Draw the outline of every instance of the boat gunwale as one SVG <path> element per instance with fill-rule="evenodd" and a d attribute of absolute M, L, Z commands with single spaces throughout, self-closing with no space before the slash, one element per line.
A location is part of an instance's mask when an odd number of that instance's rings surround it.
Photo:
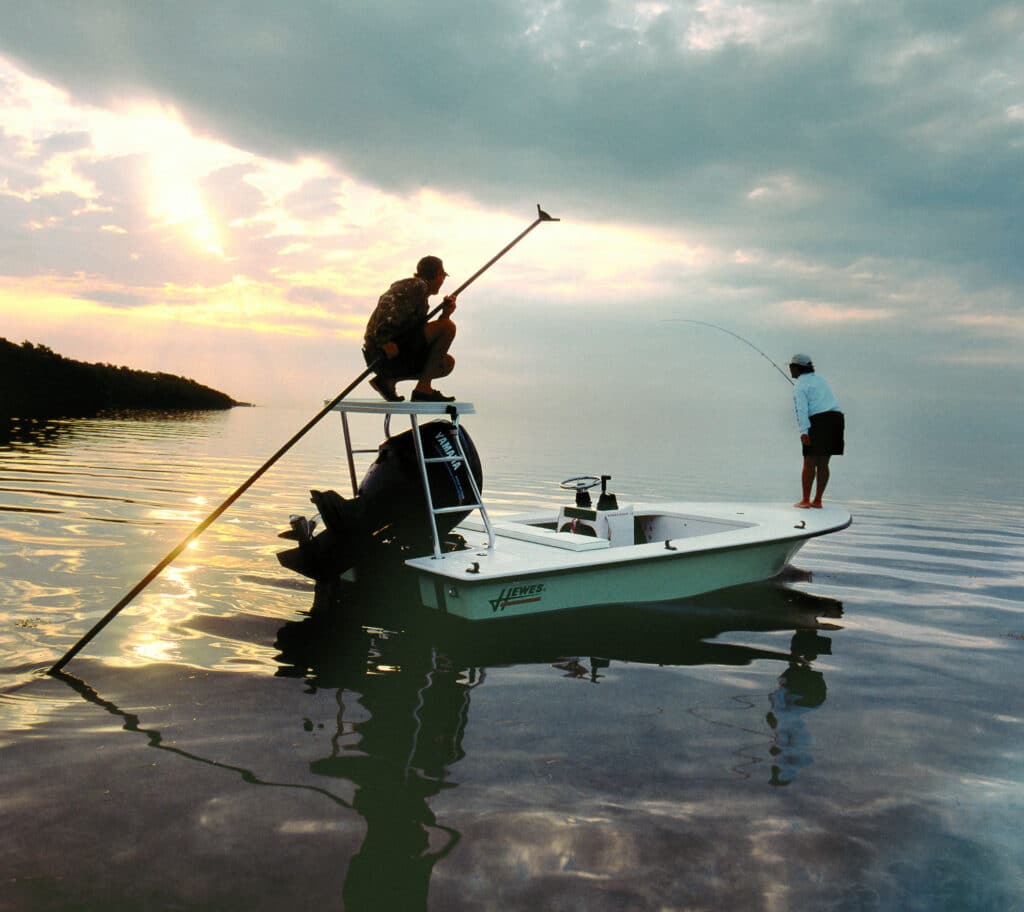
<path fill-rule="evenodd" d="M 406 566 L 432 577 L 459 581 L 474 586 L 507 579 L 599 572 L 603 570 L 644 564 L 667 559 L 693 558 L 795 542 L 801 542 L 845 529 L 852 524 L 853 516 L 844 509 L 845 521 L 815 530 L 797 530 L 799 534 L 783 534 L 751 541 L 732 542 L 722 545 L 711 544 L 687 549 L 673 550 L 665 548 L 663 543 L 655 542 L 584 552 L 561 552 L 563 559 L 561 565 L 543 564 L 533 568 L 525 567 L 487 571 L 481 566 L 479 573 L 468 573 L 466 566 L 452 567 L 450 561 L 460 558 L 470 558 L 470 552 L 486 557 L 478 548 L 449 552 L 438 562 L 429 555 L 405 560 Z M 546 549 L 551 552 L 559 550 L 540 544 L 519 541 L 517 547 L 526 544 L 529 548 Z M 653 554 L 637 553 L 637 549 L 651 549 L 658 548 Z M 710 533 L 706 536 L 695 536 L 691 538 L 710 538 L 722 533 Z M 570 555 L 573 561 L 566 566 L 565 555 Z M 764 524 L 752 523 L 747 528 L 757 528 Z M 684 542 L 686 538 L 666 540 Z M 625 551 L 620 557 L 612 556 Z M 606 559 L 597 559 L 598 555 Z"/>

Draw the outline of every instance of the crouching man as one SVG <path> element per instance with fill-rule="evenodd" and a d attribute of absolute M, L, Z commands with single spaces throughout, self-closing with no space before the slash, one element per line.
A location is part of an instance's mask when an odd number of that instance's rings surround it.
<path fill-rule="evenodd" d="M 396 383 L 405 380 L 417 381 L 410 396 L 412 402 L 435 402 L 454 401 L 454 396 L 446 396 L 432 386 L 434 379 L 450 375 L 456 362 L 448 352 L 456 334 L 456 327 L 450 316 L 456 308 L 456 297 L 445 296 L 439 318 L 427 322 L 429 297 L 438 293 L 447 275 L 440 258 L 426 255 L 418 262 L 415 276 L 395 281 L 381 297 L 367 324 L 363 350 L 365 360 L 376 376 L 369 381 L 372 388 L 390 403 L 405 400 L 396 392 Z"/>

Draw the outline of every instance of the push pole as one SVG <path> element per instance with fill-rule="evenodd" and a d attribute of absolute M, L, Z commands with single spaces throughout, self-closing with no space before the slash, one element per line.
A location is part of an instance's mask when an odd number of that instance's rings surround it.
<path fill-rule="evenodd" d="M 172 562 L 290 449 L 339 402 L 344 398 L 371 373 L 372 367 L 365 370 L 279 449 L 208 516 L 202 521 L 158 563 L 124 596 L 55 664 L 49 669 L 48 674 L 55 675 L 76 655 Z"/>
<path fill-rule="evenodd" d="M 515 246 L 528 234 L 542 222 L 556 222 L 561 220 L 552 217 L 537 204 L 538 218 L 514 239 L 457 288 L 445 297 L 456 297 L 481 275 Z M 443 303 L 434 308 L 427 316 L 428 320 L 437 314 L 443 307 Z"/>
<path fill-rule="evenodd" d="M 56 675 L 140 593 L 197 538 L 324 417 L 355 388 L 372 373 L 384 356 L 380 356 L 361 373 L 298 431 L 209 515 L 203 520 L 177 545 L 160 561 L 48 670 L 48 674 Z M 547 214 L 537 205 L 538 217 L 533 223 L 468 279 L 453 294 L 460 293 L 517 244 L 542 221 L 558 221 Z M 443 305 L 439 305 L 428 317 L 437 313 Z"/>

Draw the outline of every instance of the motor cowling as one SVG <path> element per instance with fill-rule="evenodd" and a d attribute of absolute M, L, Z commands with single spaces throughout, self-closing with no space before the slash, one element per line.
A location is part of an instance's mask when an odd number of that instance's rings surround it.
<path fill-rule="evenodd" d="M 372 533 L 388 526 L 401 541 L 411 543 L 429 543 L 431 538 L 427 503 L 415 450 L 414 431 L 410 430 L 386 439 L 380 446 L 377 458 L 367 471 L 358 488 L 358 503 L 366 526 Z M 482 469 L 477 451 L 467 431 L 447 421 L 439 420 L 420 425 L 418 431 L 425 460 L 444 458 L 455 461 L 426 463 L 428 483 L 434 508 L 447 508 L 476 503 L 469 472 L 480 490 L 483 482 Z M 439 535 L 444 535 L 469 514 L 468 510 L 436 515 L 435 520 Z M 466 459 L 458 458 L 457 434 Z"/>
<path fill-rule="evenodd" d="M 379 447 L 378 454 L 360 483 L 356 497 L 350 500 L 333 491 L 312 491 L 310 495 L 323 521 L 324 530 L 311 537 L 291 531 L 283 537 L 298 539 L 298 547 L 277 554 L 279 562 L 287 568 L 316 580 L 333 579 L 352 567 L 388 561 L 386 554 L 412 556 L 429 552 L 433 545 L 427 503 L 412 430 L 386 439 Z M 447 508 L 476 503 L 469 471 L 480 490 L 483 479 L 478 453 L 467 431 L 440 419 L 419 426 L 418 431 L 426 460 L 446 458 L 443 462 L 425 463 L 434 508 Z M 465 510 L 435 515 L 438 536 L 445 537 L 471 510 L 471 506 Z M 461 443 L 463 459 L 456 445 L 456 433 Z"/>

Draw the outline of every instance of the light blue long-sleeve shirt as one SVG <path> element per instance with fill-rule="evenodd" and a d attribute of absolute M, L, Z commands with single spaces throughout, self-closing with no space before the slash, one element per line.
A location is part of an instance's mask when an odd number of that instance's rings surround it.
<path fill-rule="evenodd" d="M 809 433 L 810 416 L 829 411 L 841 411 L 839 404 L 827 381 L 814 372 L 803 374 L 796 379 L 793 392 L 793 398 L 800 435 Z"/>

